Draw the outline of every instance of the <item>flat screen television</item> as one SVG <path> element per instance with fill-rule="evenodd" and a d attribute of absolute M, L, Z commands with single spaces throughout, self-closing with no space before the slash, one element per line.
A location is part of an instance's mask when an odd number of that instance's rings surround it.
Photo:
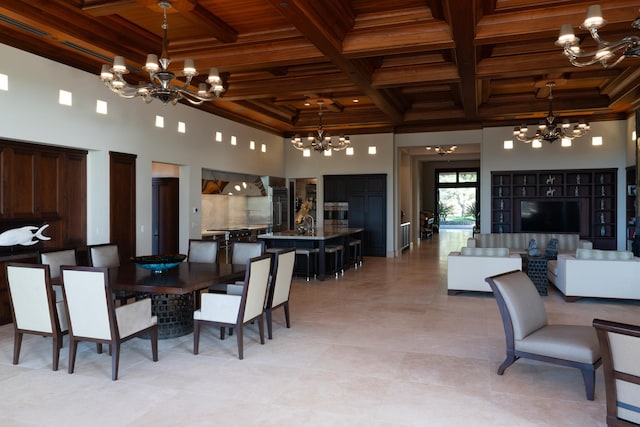
<path fill-rule="evenodd" d="M 523 200 L 521 203 L 521 232 L 545 232 L 578 233 L 581 231 L 581 202 L 576 200 Z"/>

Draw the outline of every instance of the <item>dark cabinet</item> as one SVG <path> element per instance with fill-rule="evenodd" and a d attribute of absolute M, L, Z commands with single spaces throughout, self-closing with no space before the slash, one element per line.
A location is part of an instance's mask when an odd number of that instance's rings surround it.
<path fill-rule="evenodd" d="M 363 255 L 386 257 L 386 236 L 387 232 L 386 203 L 386 174 L 374 174 L 372 175 L 330 175 L 324 176 L 324 202 L 348 202 L 348 215 L 349 227 L 364 228 Z"/>
<path fill-rule="evenodd" d="M 0 264 L 0 324 L 11 323 L 11 317 L 8 292 L 4 268 L 4 260 L 23 262 L 36 262 L 35 251 L 39 249 L 72 247 L 81 248 L 86 246 L 87 214 L 86 167 L 86 151 L 15 142 L 0 139 L 0 232 L 24 226 L 34 226 L 49 225 L 44 234 L 51 240 L 42 241 L 32 246 L 0 247 L 0 256 L 3 260 Z"/>
<path fill-rule="evenodd" d="M 40 226 L 45 223 L 49 225 L 45 235 L 50 236 L 51 240 L 41 242 L 44 248 L 55 248 L 71 246 L 80 246 L 86 244 L 86 151 L 60 148 L 0 140 L 0 169 L 2 180 L 0 187 L 0 231 L 26 225 Z"/>

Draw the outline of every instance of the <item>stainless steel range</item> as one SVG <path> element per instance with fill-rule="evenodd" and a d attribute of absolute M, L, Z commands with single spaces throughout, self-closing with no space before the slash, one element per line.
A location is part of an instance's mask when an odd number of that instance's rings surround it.
<path fill-rule="evenodd" d="M 247 228 L 226 228 L 228 229 L 206 230 L 213 232 L 224 232 L 224 241 L 221 241 L 219 248 L 220 248 L 221 254 L 224 250 L 225 259 L 224 260 L 225 264 L 230 262 L 230 255 L 231 241 L 247 241 L 251 239 L 252 233 L 251 229 Z"/>

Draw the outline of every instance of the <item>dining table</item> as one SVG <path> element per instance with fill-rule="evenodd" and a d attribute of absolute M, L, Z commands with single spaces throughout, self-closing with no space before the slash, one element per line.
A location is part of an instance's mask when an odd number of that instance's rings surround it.
<path fill-rule="evenodd" d="M 200 292 L 215 284 L 233 283 L 238 280 L 243 280 L 246 272 L 246 264 L 207 263 L 182 262 L 176 267 L 159 273 L 144 269 L 131 261 L 125 261 L 118 267 L 109 268 L 109 280 L 112 291 L 128 291 L 137 293 L 137 299 L 148 297 L 152 301 L 152 314 L 158 317 L 158 338 L 164 339 L 182 336 L 193 332 L 193 313 L 199 304 L 199 298 Z"/>

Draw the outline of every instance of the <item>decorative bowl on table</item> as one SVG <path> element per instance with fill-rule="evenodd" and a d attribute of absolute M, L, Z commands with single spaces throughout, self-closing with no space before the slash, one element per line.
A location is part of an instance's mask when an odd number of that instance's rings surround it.
<path fill-rule="evenodd" d="M 131 260 L 138 266 L 156 273 L 162 273 L 168 270 L 176 267 L 186 259 L 186 255 L 182 254 L 169 254 L 165 255 L 154 255 L 131 257 Z"/>

